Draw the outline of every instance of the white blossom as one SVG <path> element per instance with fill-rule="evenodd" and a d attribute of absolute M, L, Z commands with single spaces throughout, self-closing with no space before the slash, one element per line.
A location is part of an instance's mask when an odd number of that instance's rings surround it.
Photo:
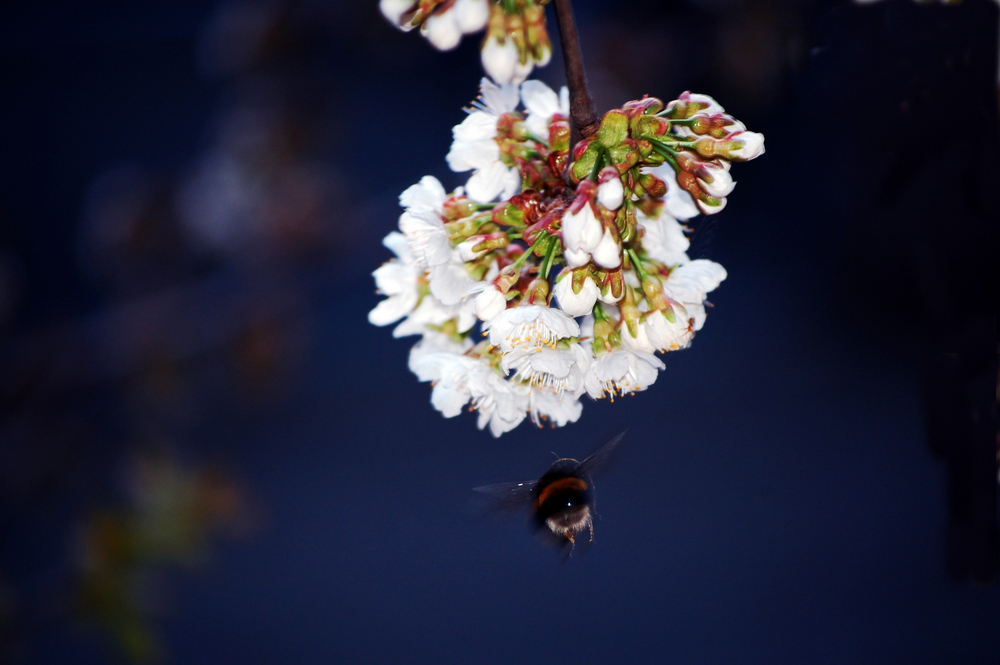
<path fill-rule="evenodd" d="M 561 311 L 540 305 L 524 305 L 506 309 L 490 321 L 489 340 L 491 345 L 498 346 L 503 353 L 509 353 L 515 349 L 537 350 L 545 346 L 553 347 L 560 339 L 579 336 L 579 325 L 570 317 Z"/>
<path fill-rule="evenodd" d="M 690 262 L 686 252 L 690 244 L 680 223 L 668 214 L 662 207 L 657 218 L 651 218 L 647 216 L 640 210 L 636 212 L 638 224 L 644 231 L 642 239 L 642 246 L 648 256 L 653 259 L 668 266 Z"/>
<path fill-rule="evenodd" d="M 520 187 L 520 175 L 515 167 L 508 167 L 501 161 L 499 146 L 496 140 L 498 119 L 501 115 L 514 111 L 518 102 L 518 87 L 511 85 L 499 86 L 484 78 L 481 83 L 481 97 L 467 117 L 453 129 L 453 143 L 446 158 L 450 168 L 455 172 L 474 171 L 465 188 L 469 198 L 479 203 L 486 203 L 498 198 L 510 198 Z"/>
<path fill-rule="evenodd" d="M 559 394 L 547 391 L 531 390 L 529 394 L 529 410 L 532 421 L 541 426 L 544 420 L 548 420 L 554 424 L 561 427 L 571 422 L 576 422 L 582 413 L 582 406 L 576 396 L 569 393 Z"/>
<path fill-rule="evenodd" d="M 613 399 L 616 392 L 619 394 L 632 393 L 644 390 L 655 382 L 659 371 L 665 367 L 662 361 L 651 353 L 625 349 L 603 354 L 592 362 L 585 376 L 586 390 L 592 398 L 599 399 L 609 394 Z"/>
<path fill-rule="evenodd" d="M 413 264 L 413 258 L 407 246 L 406 239 L 400 232 L 390 232 L 383 241 L 383 245 L 392 251 L 398 257 L 385 263 L 372 273 L 379 292 L 388 297 L 379 303 L 368 315 L 369 320 L 373 325 L 382 326 L 392 323 L 412 312 L 419 301 L 418 282 L 424 271 Z"/>
<path fill-rule="evenodd" d="M 450 241 L 443 222 L 443 205 L 448 196 L 443 187 L 437 179 L 432 176 L 425 176 L 419 183 L 410 187 L 399 196 L 400 204 L 407 209 L 399 218 L 399 228 L 404 234 L 416 265 L 423 268 L 442 264 L 450 260 L 452 252 Z"/>
<path fill-rule="evenodd" d="M 506 380 L 491 370 L 490 374 L 484 377 L 484 381 L 475 385 L 476 392 L 473 396 L 473 405 L 479 413 L 477 425 L 482 430 L 488 424 L 492 435 L 496 437 L 517 427 L 525 419 L 530 401 L 529 389 L 525 386 Z"/>
<path fill-rule="evenodd" d="M 704 323 L 706 315 L 704 305 L 708 293 L 714 290 L 727 276 L 726 270 L 719 264 L 706 259 L 698 259 L 674 269 L 664 284 L 664 291 L 669 297 L 683 305 L 689 317 L 694 319 L 694 330 L 700 330 Z"/>
<path fill-rule="evenodd" d="M 568 89 L 563 85 L 558 95 L 543 82 L 535 80 L 523 82 L 520 90 L 522 102 L 526 110 L 525 123 L 533 137 L 547 141 L 549 137 L 549 125 L 554 115 L 559 114 L 568 120 L 569 116 L 569 96 Z"/>
<path fill-rule="evenodd" d="M 536 350 L 516 349 L 503 357 L 500 368 L 507 372 L 514 372 L 512 381 L 528 384 L 532 389 L 553 392 L 557 394 L 568 393 L 578 395 L 584 391 L 584 374 L 589 366 L 590 356 L 579 343 L 575 343 L 566 348 L 555 348 L 543 347 Z"/>
<path fill-rule="evenodd" d="M 649 352 L 677 350 L 688 346 L 695 332 L 703 326 L 706 316 L 704 305 L 708 293 L 715 289 L 726 277 L 725 269 L 720 265 L 709 260 L 699 259 L 679 266 L 673 270 L 663 285 L 664 294 L 676 303 L 672 308 L 674 322 L 669 321 L 663 311 L 655 310 L 645 313 L 637 327 L 634 337 L 624 324 L 621 329 L 621 344 L 627 350 Z"/>

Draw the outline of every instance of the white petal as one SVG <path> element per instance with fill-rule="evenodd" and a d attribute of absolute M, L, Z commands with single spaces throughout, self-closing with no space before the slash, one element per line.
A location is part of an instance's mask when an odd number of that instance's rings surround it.
<path fill-rule="evenodd" d="M 582 406 L 576 396 L 566 392 L 559 394 L 541 390 L 532 390 L 530 394 L 529 409 L 533 422 L 541 426 L 544 419 L 560 427 L 572 422 L 576 422 L 582 414 Z"/>
<path fill-rule="evenodd" d="M 683 228 L 677 220 L 662 211 L 657 219 L 650 219 L 639 211 L 637 215 L 638 222 L 645 232 L 642 239 L 642 247 L 651 258 L 668 266 L 689 262 L 686 252 L 690 245 L 688 238 L 684 234 Z"/>
<path fill-rule="evenodd" d="M 443 264 L 451 259 L 452 251 L 448 235 L 444 228 L 443 223 L 436 213 L 425 209 L 418 209 L 413 212 L 407 211 L 402 214 L 399 221 L 399 226 L 405 235 L 410 253 L 414 264 L 422 268 Z"/>
<path fill-rule="evenodd" d="M 506 167 L 503 163 L 496 161 L 488 166 L 477 169 L 466 185 L 466 191 L 469 198 L 478 203 L 487 203 L 492 201 L 502 194 L 507 198 L 513 194 L 520 185 L 519 175 L 516 169 Z"/>
<path fill-rule="evenodd" d="M 443 204 L 447 197 L 447 193 L 439 181 L 434 176 L 424 176 L 418 183 L 406 189 L 399 197 L 400 204 L 407 208 L 425 208 L 443 215 Z"/>
<path fill-rule="evenodd" d="M 412 310 L 416 303 L 416 293 L 412 299 L 402 296 L 394 296 L 381 301 L 374 309 L 369 312 L 368 319 L 371 324 L 378 326 L 383 326 L 394 322 L 407 314 Z"/>
<path fill-rule="evenodd" d="M 544 140 L 548 140 L 548 125 L 553 115 L 560 112 L 560 100 L 554 91 L 541 81 L 532 80 L 524 82 L 521 86 L 521 98 L 527 113 L 525 122 L 533 135 Z"/>
<path fill-rule="evenodd" d="M 388 234 L 383 240 L 383 245 L 390 250 L 399 258 L 402 263 L 413 266 L 414 262 L 408 246 L 408 242 L 404 234 L 394 231 Z"/>
<path fill-rule="evenodd" d="M 676 173 L 669 163 L 648 170 L 648 172 L 658 177 L 667 184 L 667 193 L 664 200 L 667 213 L 678 220 L 687 220 L 699 215 L 699 210 L 690 194 L 678 185 L 676 178 Z"/>
<path fill-rule="evenodd" d="M 518 87 L 513 85 L 495 83 L 484 77 L 480 83 L 481 93 L 480 98 L 482 103 L 489 112 L 497 116 L 514 111 L 518 105 L 519 97 Z M 512 42 L 508 40 L 508 45 Z"/>
<path fill-rule="evenodd" d="M 495 138 L 498 119 L 496 115 L 480 110 L 474 110 L 466 116 L 460 124 L 454 127 L 452 131 L 454 140 L 462 142 L 476 142 Z"/>
<path fill-rule="evenodd" d="M 428 270 L 428 278 L 431 294 L 445 305 L 456 305 L 466 296 L 476 283 L 467 273 L 462 262 L 455 256 L 453 261 L 432 267 Z"/>

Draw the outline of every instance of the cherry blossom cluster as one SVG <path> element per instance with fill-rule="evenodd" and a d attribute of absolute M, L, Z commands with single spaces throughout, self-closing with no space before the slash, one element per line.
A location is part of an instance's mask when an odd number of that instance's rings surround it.
<path fill-rule="evenodd" d="M 401 30 L 408 31 L 418 27 L 423 35 L 439 50 L 451 50 L 459 44 L 463 35 L 487 30 L 481 49 L 482 64 L 488 75 L 496 81 L 506 83 L 522 83 L 535 67 L 548 64 L 552 50 L 547 30 L 544 5 L 550 0 L 380 0 L 380 8 L 384 16 Z"/>
<path fill-rule="evenodd" d="M 462 123 L 455 127 L 447 162 L 453 171 L 471 174 L 463 186 L 450 193 L 431 175 L 401 193 L 399 228 L 383 242 L 396 256 L 372 273 L 385 299 L 368 315 L 374 325 L 397 323 L 393 336 L 420 335 L 408 362 L 418 380 L 432 382 L 431 404 L 448 418 L 467 408 L 478 412 L 478 425 L 498 436 L 528 419 L 560 426 L 580 418 L 584 393 L 595 399 L 642 391 L 654 383 L 664 364 L 656 354 L 686 348 L 706 320 L 706 298 L 727 276 L 721 264 L 688 258 L 687 219 L 721 211 L 734 187 L 730 163 L 752 159 L 764 152 L 762 135 L 749 131 L 709 96 L 686 93 L 668 104 L 647 96 L 605 114 L 596 133 L 571 148 L 567 89 L 558 94 L 539 81 L 499 86 L 483 78 L 481 95 Z"/>

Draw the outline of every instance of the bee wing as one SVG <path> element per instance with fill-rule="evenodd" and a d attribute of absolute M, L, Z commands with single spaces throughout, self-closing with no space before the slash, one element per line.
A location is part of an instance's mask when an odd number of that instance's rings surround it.
<path fill-rule="evenodd" d="M 577 468 L 578 472 L 589 475 L 594 473 L 603 466 L 614 452 L 621 441 L 627 432 L 627 429 L 603 445 L 602 447 L 582 461 Z"/>
<path fill-rule="evenodd" d="M 482 507 L 489 511 L 504 511 L 519 508 L 530 502 L 534 496 L 537 481 L 516 482 L 504 483 L 482 486 L 473 488 L 474 491 L 482 495 Z"/>

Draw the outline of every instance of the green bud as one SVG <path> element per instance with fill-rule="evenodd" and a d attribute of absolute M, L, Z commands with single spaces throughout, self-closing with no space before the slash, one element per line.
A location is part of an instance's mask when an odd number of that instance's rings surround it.
<path fill-rule="evenodd" d="M 512 203 L 507 203 L 506 205 L 498 206 L 494 209 L 492 217 L 494 222 L 500 225 L 517 227 L 521 227 L 525 226 L 524 211 Z"/>
<path fill-rule="evenodd" d="M 616 109 L 607 112 L 602 120 L 599 128 L 597 134 L 598 141 L 606 148 L 612 148 L 622 143 L 628 135 L 628 116 L 622 111 Z"/>
<path fill-rule="evenodd" d="M 571 168 L 571 175 L 574 182 L 578 182 L 588 178 L 593 170 L 598 157 L 599 149 L 587 149 L 573 164 Z"/>
<path fill-rule="evenodd" d="M 653 139 L 666 135 L 670 128 L 670 122 L 668 119 L 655 116 L 640 116 L 636 121 L 636 126 L 634 133 L 634 138 Z"/>

